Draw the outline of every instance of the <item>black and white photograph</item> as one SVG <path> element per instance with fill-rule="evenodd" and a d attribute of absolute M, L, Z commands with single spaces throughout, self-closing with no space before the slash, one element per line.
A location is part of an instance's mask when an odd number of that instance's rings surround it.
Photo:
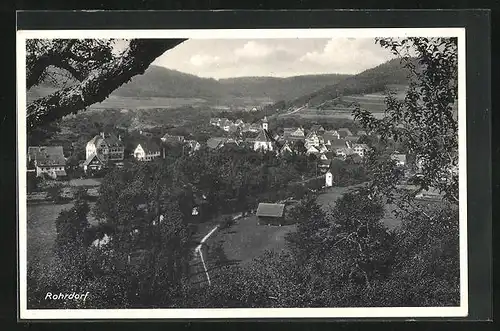
<path fill-rule="evenodd" d="M 75 318 L 149 318 L 426 317 L 467 316 L 467 216 L 465 153 L 465 32 L 460 28 L 392 29 L 144 30 L 17 31 L 18 103 L 20 318 L 40 319 Z"/>

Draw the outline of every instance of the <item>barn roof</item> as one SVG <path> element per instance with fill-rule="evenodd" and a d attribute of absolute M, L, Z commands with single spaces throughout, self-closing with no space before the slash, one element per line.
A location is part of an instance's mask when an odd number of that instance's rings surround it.
<path fill-rule="evenodd" d="M 284 212 L 285 205 L 284 204 L 264 203 L 259 203 L 256 215 L 258 216 L 271 217 L 282 217 Z"/>
<path fill-rule="evenodd" d="M 66 161 L 63 154 L 63 146 L 30 146 L 28 149 L 29 160 L 36 160 L 37 165 L 42 166 L 65 165 Z"/>
<path fill-rule="evenodd" d="M 331 150 L 333 150 L 339 148 L 343 148 L 347 147 L 346 142 L 346 140 L 342 139 L 334 138 L 330 140 L 331 146 Z"/>
<path fill-rule="evenodd" d="M 337 131 L 341 137 L 351 136 L 352 134 L 352 132 L 347 128 L 341 128 L 337 130 Z"/>
<path fill-rule="evenodd" d="M 226 142 L 226 138 L 220 137 L 216 137 L 208 139 L 206 143 L 209 148 L 214 149 L 220 147 Z"/>
<path fill-rule="evenodd" d="M 255 139 L 254 141 L 259 142 L 273 142 L 274 140 L 271 136 L 268 131 L 263 129 Z"/>
<path fill-rule="evenodd" d="M 140 145 L 146 154 L 152 154 L 156 153 L 160 151 L 160 148 L 154 141 L 150 140 L 144 140 L 138 143 L 140 144 L 137 145 Z"/>

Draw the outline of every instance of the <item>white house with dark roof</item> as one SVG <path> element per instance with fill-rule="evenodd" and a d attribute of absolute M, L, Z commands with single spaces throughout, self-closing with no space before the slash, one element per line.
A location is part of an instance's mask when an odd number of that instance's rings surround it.
<path fill-rule="evenodd" d="M 306 154 L 311 155 L 309 154 L 313 154 L 316 155 L 320 153 L 319 149 L 315 146 L 311 145 L 310 144 L 307 148 Z"/>
<path fill-rule="evenodd" d="M 323 141 L 323 140 L 322 136 L 321 136 L 314 131 L 310 131 L 312 132 L 309 132 L 305 139 L 305 143 L 306 147 L 309 146 L 319 146 Z"/>
<path fill-rule="evenodd" d="M 184 142 L 185 141 L 185 137 L 180 135 L 172 135 L 168 133 L 165 133 L 162 138 L 161 136 L 161 140 L 163 143 L 176 144 L 180 144 Z"/>
<path fill-rule="evenodd" d="M 277 150 L 276 141 L 271 135 L 271 134 L 268 130 L 268 124 L 267 117 L 264 117 L 263 121 L 262 122 L 262 128 L 259 134 L 254 140 L 253 149 L 256 151 L 260 150 L 261 151 L 272 151 Z"/>
<path fill-rule="evenodd" d="M 304 128 L 284 128 L 283 139 L 287 141 L 305 140 L 305 133 L 303 129 Z"/>
<path fill-rule="evenodd" d="M 28 149 L 28 167 L 33 166 L 36 172 L 36 176 L 39 177 L 44 174 L 52 178 L 57 178 L 66 176 L 65 165 L 66 167 L 66 160 L 63 154 L 63 146 L 29 146 Z"/>
<path fill-rule="evenodd" d="M 366 153 L 369 149 L 369 147 L 365 144 L 354 144 L 353 143 L 352 148 L 355 154 L 359 155 L 360 157 L 364 157 Z"/>
<path fill-rule="evenodd" d="M 136 160 L 141 161 L 151 161 L 161 156 L 160 148 L 154 141 L 148 140 L 146 140 L 139 143 L 138 144 L 134 150 L 133 155 Z"/>
<path fill-rule="evenodd" d="M 281 147 L 279 151 L 279 153 L 280 155 L 291 154 L 293 153 L 293 149 L 291 147 L 288 143 L 289 142 L 285 142 Z"/>
<path fill-rule="evenodd" d="M 267 130 L 263 129 L 262 129 L 258 136 L 254 139 L 253 149 L 256 151 L 260 150 L 261 151 L 272 151 L 276 149 L 276 143 Z"/>
<path fill-rule="evenodd" d="M 95 171 L 103 169 L 106 165 L 107 161 L 103 160 L 99 154 L 93 153 L 92 153 L 82 164 L 83 169 L 86 174 L 89 171 Z"/>
<path fill-rule="evenodd" d="M 89 159 L 93 154 L 97 154 L 99 158 L 105 162 L 110 161 L 123 161 L 124 157 L 124 145 L 121 141 L 120 137 L 117 137 L 113 135 L 105 136 L 104 131 L 99 135 L 94 136 L 87 144 L 86 147 L 86 159 Z"/>

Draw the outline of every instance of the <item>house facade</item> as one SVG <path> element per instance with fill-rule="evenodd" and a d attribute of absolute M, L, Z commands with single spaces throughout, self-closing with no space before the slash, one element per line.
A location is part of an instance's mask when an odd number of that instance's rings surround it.
<path fill-rule="evenodd" d="M 353 144 L 352 148 L 355 154 L 356 154 L 363 158 L 366 154 L 366 153 L 369 149 L 369 147 L 365 144 Z"/>
<path fill-rule="evenodd" d="M 134 150 L 133 155 L 136 160 L 141 161 L 151 161 L 157 158 L 159 158 L 161 154 L 159 146 L 152 141 L 143 141 L 138 144 Z"/>
<path fill-rule="evenodd" d="M 161 141 L 165 143 L 170 143 L 174 144 L 179 143 L 183 143 L 185 140 L 184 136 L 176 135 L 171 135 L 167 133 L 161 137 Z"/>
<path fill-rule="evenodd" d="M 263 129 L 262 129 L 258 136 L 254 139 L 253 149 L 256 151 L 260 150 L 261 151 L 273 151 L 276 149 L 275 142 L 267 130 Z"/>
<path fill-rule="evenodd" d="M 28 149 L 28 168 L 35 168 L 37 178 L 45 175 L 49 177 L 54 179 L 64 177 L 66 176 L 66 172 L 65 168 L 66 164 L 66 160 L 63 153 L 63 146 L 30 146 Z"/>
<path fill-rule="evenodd" d="M 94 154 L 97 154 L 104 162 L 111 161 L 123 161 L 124 157 L 124 145 L 121 141 L 120 137 L 116 137 L 112 135 L 106 137 L 103 131 L 101 134 L 94 137 L 87 143 L 86 148 L 86 160 Z"/>
<path fill-rule="evenodd" d="M 98 171 L 106 167 L 107 163 L 106 161 L 101 158 L 98 154 L 94 153 L 87 157 L 86 159 L 83 163 L 82 166 L 85 173 L 87 173 L 93 171 Z"/>
<path fill-rule="evenodd" d="M 305 142 L 306 146 L 319 146 L 323 141 L 322 137 L 321 137 L 315 132 L 311 131 L 307 136 L 305 139 Z"/>
<path fill-rule="evenodd" d="M 333 176 L 331 172 L 331 171 L 328 170 L 325 175 L 325 187 L 332 187 L 333 185 Z"/>
<path fill-rule="evenodd" d="M 289 141 L 304 140 L 305 138 L 305 133 L 303 129 L 301 128 L 284 128 L 283 138 L 285 141 Z"/>

